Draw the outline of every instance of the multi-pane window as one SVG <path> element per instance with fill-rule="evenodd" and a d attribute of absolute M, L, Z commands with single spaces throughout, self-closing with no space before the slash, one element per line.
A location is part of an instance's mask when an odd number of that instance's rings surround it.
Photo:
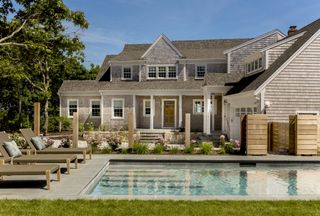
<path fill-rule="evenodd" d="M 151 78 L 156 78 L 157 77 L 157 73 L 156 68 L 157 67 L 151 66 L 149 67 L 148 68 L 148 77 Z"/>
<path fill-rule="evenodd" d="M 151 112 L 151 101 L 149 100 L 144 100 L 143 103 L 144 101 L 143 108 L 143 115 L 146 116 L 150 116 Z"/>
<path fill-rule="evenodd" d="M 246 71 L 248 72 L 252 72 L 257 71 L 263 67 L 262 62 L 262 58 L 260 58 L 256 60 L 246 64 Z"/>
<path fill-rule="evenodd" d="M 74 112 L 77 112 L 78 108 L 78 104 L 77 100 L 70 100 L 69 103 L 68 112 L 68 116 L 71 117 L 72 117 Z"/>
<path fill-rule="evenodd" d="M 169 66 L 168 69 L 168 77 L 171 78 L 176 78 L 177 72 L 176 71 L 176 67 L 174 66 Z"/>
<path fill-rule="evenodd" d="M 124 116 L 124 100 L 122 99 L 114 99 L 112 100 L 113 114 L 113 118 L 123 118 Z"/>
<path fill-rule="evenodd" d="M 203 78 L 206 72 L 206 66 L 204 65 L 199 65 L 197 66 L 196 67 L 196 78 Z"/>
<path fill-rule="evenodd" d="M 204 101 L 202 100 L 195 100 L 193 106 L 193 113 L 196 114 L 202 114 L 204 111 Z"/>
<path fill-rule="evenodd" d="M 235 108 L 235 115 L 236 117 L 240 117 L 241 115 L 252 114 L 256 114 L 257 112 L 257 108 L 255 107 L 242 107 L 240 108 Z"/>
<path fill-rule="evenodd" d="M 149 66 L 148 69 L 148 78 L 154 79 L 152 78 L 165 79 L 172 79 L 177 78 L 177 71 L 176 66 Z"/>
<path fill-rule="evenodd" d="M 132 79 L 132 68 L 130 67 L 123 67 L 123 79 L 130 79 L 128 80 Z"/>
<path fill-rule="evenodd" d="M 159 67 L 158 68 L 158 77 L 161 78 L 166 78 L 167 71 L 165 66 L 161 66 Z"/>
<path fill-rule="evenodd" d="M 100 101 L 92 101 L 91 104 L 91 116 L 94 117 L 100 117 L 101 110 L 100 107 Z"/>

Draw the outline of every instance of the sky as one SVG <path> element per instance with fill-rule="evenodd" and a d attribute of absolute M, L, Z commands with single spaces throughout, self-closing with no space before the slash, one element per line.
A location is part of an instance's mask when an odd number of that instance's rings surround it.
<path fill-rule="evenodd" d="M 210 39 L 239 38 L 249 38 L 257 36 L 277 28 L 286 34 L 290 25 L 296 25 L 300 28 L 313 21 L 320 18 L 320 0 L 198 0 L 65 0 L 65 3 L 73 10 L 79 10 L 84 12 L 90 26 L 87 30 L 77 32 L 86 46 L 85 52 L 86 58 L 84 63 L 87 67 L 92 63 L 100 65 L 107 54 L 115 54 L 120 53 L 125 43 L 153 43 L 161 33 L 165 34 L 170 40 L 187 40 Z"/>

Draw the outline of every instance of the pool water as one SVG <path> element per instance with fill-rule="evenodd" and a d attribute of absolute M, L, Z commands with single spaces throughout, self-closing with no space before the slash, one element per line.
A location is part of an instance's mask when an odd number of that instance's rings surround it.
<path fill-rule="evenodd" d="M 175 164 L 171 163 L 152 163 L 148 164 L 142 163 L 137 164 L 131 163 L 111 163 L 104 174 L 90 193 L 92 195 L 133 195 L 137 196 L 141 195 L 188 196 L 232 195 L 239 195 L 243 196 L 254 195 L 284 195 L 288 196 L 303 195 L 320 195 L 320 165 L 316 164 L 260 164 L 243 166 L 236 163 L 210 163 L 206 164 L 192 163 Z"/>

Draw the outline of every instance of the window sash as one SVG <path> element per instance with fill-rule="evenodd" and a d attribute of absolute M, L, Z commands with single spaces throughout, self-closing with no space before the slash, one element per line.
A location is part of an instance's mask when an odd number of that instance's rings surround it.
<path fill-rule="evenodd" d="M 148 66 L 148 78 L 153 79 L 157 78 L 158 79 L 173 79 L 177 78 L 177 67 L 175 66 Z"/>
<path fill-rule="evenodd" d="M 78 102 L 75 100 L 71 100 L 73 101 L 69 101 L 69 105 L 68 110 L 69 116 L 72 117 L 74 112 L 77 112 L 78 108 Z"/>
<path fill-rule="evenodd" d="M 132 79 L 132 71 L 131 67 L 123 67 L 123 79 Z"/>
<path fill-rule="evenodd" d="M 198 65 L 197 67 L 196 65 L 196 77 L 199 78 L 203 78 L 205 76 L 206 70 L 206 66 L 202 65 Z"/>
<path fill-rule="evenodd" d="M 113 118 L 123 118 L 124 116 L 124 100 L 114 99 L 113 102 Z"/>
<path fill-rule="evenodd" d="M 100 101 L 92 101 L 91 104 L 91 116 L 94 117 L 100 117 L 101 113 Z"/>
<path fill-rule="evenodd" d="M 151 112 L 151 101 L 149 100 L 144 100 L 144 108 L 143 112 L 144 116 L 150 116 Z"/>

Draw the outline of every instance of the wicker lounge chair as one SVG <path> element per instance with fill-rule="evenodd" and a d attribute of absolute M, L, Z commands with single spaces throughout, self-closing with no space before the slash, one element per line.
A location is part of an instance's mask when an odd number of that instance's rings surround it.
<path fill-rule="evenodd" d="M 37 154 L 82 154 L 83 156 L 83 160 L 85 163 L 86 159 L 86 155 L 89 154 L 89 158 L 92 159 L 92 150 L 90 146 L 86 148 L 55 148 L 49 147 L 41 150 L 37 150 L 37 149 L 33 143 L 32 144 L 31 138 L 36 136 L 30 128 L 26 128 L 24 129 L 20 129 L 21 132 L 26 141 L 31 149 L 37 152 Z"/>
<path fill-rule="evenodd" d="M 77 155 L 73 154 L 65 154 L 55 155 L 51 154 L 41 155 L 24 155 L 16 157 L 10 157 L 10 156 L 4 146 L 4 142 L 9 141 L 10 141 L 8 135 L 5 133 L 0 133 L 0 151 L 3 157 L 7 160 L 10 158 L 10 164 L 20 164 L 41 163 L 66 163 L 67 170 L 67 174 L 70 174 L 70 164 L 73 162 L 76 170 L 78 166 L 78 162 Z"/>
<path fill-rule="evenodd" d="M 0 180 L 4 180 L 4 176 L 28 175 L 45 175 L 46 177 L 46 187 L 49 191 L 50 189 L 51 174 L 56 173 L 57 175 L 57 181 L 60 181 L 61 176 L 60 167 L 60 166 L 55 164 L 45 165 L 4 165 L 4 160 L 0 160 Z"/>

